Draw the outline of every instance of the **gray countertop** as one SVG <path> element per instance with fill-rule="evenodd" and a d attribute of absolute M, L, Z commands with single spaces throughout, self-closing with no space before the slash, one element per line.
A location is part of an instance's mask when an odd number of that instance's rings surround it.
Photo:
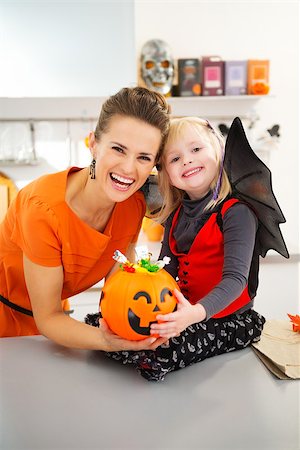
<path fill-rule="evenodd" d="M 223 450 L 227 449 L 250 450 L 299 450 L 299 380 L 282 381 L 275 378 L 264 366 L 251 349 L 247 349 L 215 357 L 168 375 L 162 383 L 147 382 L 131 367 L 123 366 L 106 358 L 101 352 L 68 349 L 59 346 L 40 336 L 30 337 L 6 338 L 0 339 L 1 367 L 1 435 L 0 450 L 47 449 L 51 450 L 132 449 L 188 449 Z"/>

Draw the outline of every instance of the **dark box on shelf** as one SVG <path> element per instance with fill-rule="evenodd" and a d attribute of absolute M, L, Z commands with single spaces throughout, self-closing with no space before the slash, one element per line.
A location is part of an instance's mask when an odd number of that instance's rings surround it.
<path fill-rule="evenodd" d="M 225 61 L 225 95 L 243 95 L 247 94 L 247 65 L 248 65 L 246 60 L 239 61 Z"/>
<path fill-rule="evenodd" d="M 193 58 L 187 59 L 178 59 L 178 92 L 179 96 L 197 96 L 201 95 L 201 90 L 200 67 L 200 63 L 199 59 Z"/>
<path fill-rule="evenodd" d="M 218 56 L 204 56 L 202 59 L 202 96 L 215 96 L 224 95 L 224 61 Z"/>

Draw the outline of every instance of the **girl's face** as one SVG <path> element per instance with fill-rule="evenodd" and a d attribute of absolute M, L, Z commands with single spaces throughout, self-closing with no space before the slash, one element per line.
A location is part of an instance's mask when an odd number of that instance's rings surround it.
<path fill-rule="evenodd" d="M 211 184 L 217 175 L 218 167 L 215 150 L 209 140 L 205 135 L 201 136 L 194 127 L 187 125 L 184 133 L 173 141 L 167 144 L 164 151 L 164 164 L 172 185 L 186 192 L 192 200 L 200 199 L 209 192 Z"/>
<path fill-rule="evenodd" d="M 108 130 L 101 135 L 99 143 L 96 141 L 93 132 L 90 136 L 90 146 L 92 155 L 96 160 L 95 182 L 99 188 L 99 193 L 105 196 L 106 200 L 113 202 L 120 202 L 125 200 L 140 188 L 145 182 L 155 164 L 155 159 L 161 143 L 161 135 L 160 130 L 138 119 L 126 116 L 116 115 L 110 120 Z"/>

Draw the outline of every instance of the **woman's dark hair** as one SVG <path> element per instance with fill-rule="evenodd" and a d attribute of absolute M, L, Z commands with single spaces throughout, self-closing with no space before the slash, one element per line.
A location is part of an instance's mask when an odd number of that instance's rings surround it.
<path fill-rule="evenodd" d="M 135 87 L 133 88 L 124 88 L 114 95 L 110 96 L 103 104 L 95 131 L 95 138 L 99 141 L 102 133 L 105 133 L 108 129 L 111 118 L 116 115 L 121 115 L 136 118 L 145 122 L 160 130 L 162 138 L 161 145 L 156 160 L 158 160 L 169 130 L 170 116 L 170 108 L 164 97 L 160 94 L 143 87 Z"/>

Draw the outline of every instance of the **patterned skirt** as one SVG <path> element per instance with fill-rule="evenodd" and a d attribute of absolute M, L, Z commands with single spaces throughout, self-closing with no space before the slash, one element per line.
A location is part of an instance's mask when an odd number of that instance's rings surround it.
<path fill-rule="evenodd" d="M 178 337 L 170 338 L 168 343 L 162 345 L 155 350 L 135 351 L 105 352 L 107 356 L 123 364 L 131 364 L 143 377 L 149 381 L 162 381 L 169 372 L 175 371 L 204 360 L 210 357 L 245 348 L 254 342 L 258 342 L 265 322 L 265 318 L 252 309 L 239 314 L 234 314 L 218 319 L 210 319 L 207 321 L 194 324 L 185 329 Z M 85 319 L 85 323 L 95 326 L 99 326 L 99 320 L 100 314 L 88 314 Z"/>

